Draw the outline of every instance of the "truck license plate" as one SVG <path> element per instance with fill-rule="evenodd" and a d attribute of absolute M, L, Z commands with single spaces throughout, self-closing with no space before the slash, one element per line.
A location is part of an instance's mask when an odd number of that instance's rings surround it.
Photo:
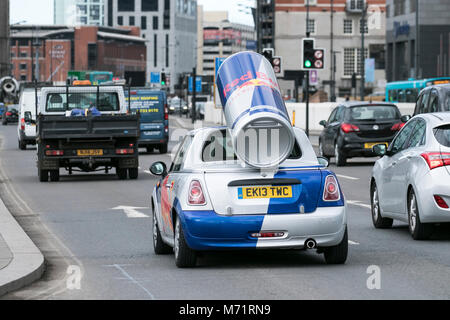
<path fill-rule="evenodd" d="M 77 155 L 80 156 L 102 156 L 103 154 L 103 150 L 101 149 L 88 149 L 84 150 L 77 150 Z"/>

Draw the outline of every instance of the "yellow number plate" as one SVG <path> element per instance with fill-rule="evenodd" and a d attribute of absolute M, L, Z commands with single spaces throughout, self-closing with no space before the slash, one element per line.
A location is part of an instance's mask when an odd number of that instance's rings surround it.
<path fill-rule="evenodd" d="M 386 142 L 379 142 L 375 143 L 365 143 L 365 149 L 372 149 L 372 147 L 378 144 L 385 144 L 386 146 L 387 147 L 388 147 L 388 143 Z"/>
<path fill-rule="evenodd" d="M 292 186 L 268 186 L 266 187 L 246 187 L 238 188 L 238 199 L 247 199 L 270 198 L 292 198 Z"/>
<path fill-rule="evenodd" d="M 103 154 L 103 150 L 101 149 L 89 149 L 85 150 L 77 150 L 77 155 L 80 156 L 102 156 Z"/>

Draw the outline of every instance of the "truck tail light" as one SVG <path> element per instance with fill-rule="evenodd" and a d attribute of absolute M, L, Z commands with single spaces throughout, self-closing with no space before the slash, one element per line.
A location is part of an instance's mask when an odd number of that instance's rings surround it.
<path fill-rule="evenodd" d="M 448 205 L 443 198 L 437 195 L 434 195 L 434 198 L 437 204 L 440 208 L 448 209 L 449 207 Z"/>
<path fill-rule="evenodd" d="M 6 116 L 11 116 L 12 114 L 12 113 L 8 111 L 7 113 L 6 111 Z"/>
<path fill-rule="evenodd" d="M 359 132 L 361 130 L 356 125 L 345 123 L 344 122 L 341 126 L 341 130 L 345 133 L 355 132 Z"/>
<path fill-rule="evenodd" d="M 24 129 L 25 131 L 25 120 L 26 119 L 22 118 L 20 123 L 21 123 L 20 129 L 23 131 Z"/>
<path fill-rule="evenodd" d="M 64 151 L 62 150 L 46 150 L 45 152 L 46 156 L 62 156 L 64 155 Z"/>
<path fill-rule="evenodd" d="M 116 154 L 120 155 L 133 154 L 134 154 L 134 149 L 132 148 L 118 148 L 120 149 L 116 149 Z"/>
<path fill-rule="evenodd" d="M 330 175 L 326 177 L 324 186 L 323 199 L 325 201 L 339 201 L 340 199 L 340 192 L 338 184 L 336 178 L 332 175 Z"/>
<path fill-rule="evenodd" d="M 189 205 L 202 205 L 206 204 L 204 193 L 202 189 L 201 183 L 197 180 L 192 180 L 190 184 L 188 195 L 188 201 Z"/>
<path fill-rule="evenodd" d="M 164 119 L 167 120 L 169 119 L 169 111 L 168 106 L 169 105 L 165 104 L 164 109 Z"/>
<path fill-rule="evenodd" d="M 430 170 L 440 167 L 450 165 L 450 153 L 430 152 L 426 152 L 428 153 L 422 153 L 421 155 L 425 160 L 429 166 Z"/>

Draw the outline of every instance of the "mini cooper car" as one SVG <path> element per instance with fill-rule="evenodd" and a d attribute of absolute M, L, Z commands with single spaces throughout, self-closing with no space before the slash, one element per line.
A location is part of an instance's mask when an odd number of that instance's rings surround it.
<path fill-rule="evenodd" d="M 335 174 L 327 169 L 327 161 L 321 158 L 317 158 L 310 142 L 302 130 L 294 128 L 296 143 L 290 156 L 275 169 L 262 170 L 246 166 L 236 157 L 228 130 L 224 127 L 198 129 L 187 134 L 179 147 L 169 171 L 163 162 L 155 162 L 149 170 L 160 177 L 152 193 L 151 204 L 153 211 L 153 241 L 155 254 L 174 253 L 177 267 L 195 267 L 198 252 L 237 249 L 315 249 L 320 253 L 324 253 L 327 264 L 341 264 L 346 262 L 348 246 L 346 211 L 344 197 Z"/>

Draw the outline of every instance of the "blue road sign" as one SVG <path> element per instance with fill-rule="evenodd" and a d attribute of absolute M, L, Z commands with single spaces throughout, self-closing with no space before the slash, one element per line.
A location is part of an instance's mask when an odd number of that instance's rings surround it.
<path fill-rule="evenodd" d="M 151 76 L 150 83 L 155 84 L 159 84 L 160 82 L 160 73 L 158 72 L 151 72 Z"/>
<path fill-rule="evenodd" d="M 203 77 L 199 76 L 197 77 L 196 78 L 196 92 L 201 92 L 202 90 L 202 78 Z M 193 84 L 192 77 L 189 77 L 189 92 L 193 92 Z"/>

